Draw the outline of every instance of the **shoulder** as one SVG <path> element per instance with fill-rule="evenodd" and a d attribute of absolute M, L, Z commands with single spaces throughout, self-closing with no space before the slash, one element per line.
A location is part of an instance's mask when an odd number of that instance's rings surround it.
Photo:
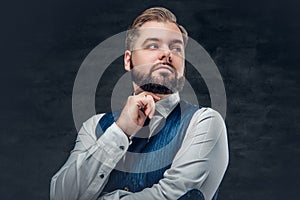
<path fill-rule="evenodd" d="M 202 156 L 203 158 L 207 156 L 212 152 L 219 152 L 216 154 L 221 155 L 226 154 L 228 147 L 227 136 L 227 132 L 224 120 L 220 114 L 215 110 L 211 108 L 206 107 L 202 107 L 197 110 L 190 121 L 185 137 L 180 150 L 178 153 L 177 158 L 186 155 L 187 151 L 192 149 L 196 152 L 197 156 Z"/>
<path fill-rule="evenodd" d="M 206 107 L 202 107 L 197 110 L 194 114 L 190 122 L 189 128 L 187 132 L 187 137 L 194 137 L 200 135 L 198 134 L 203 134 L 207 137 L 213 138 L 216 139 L 221 135 L 219 134 L 226 134 L 226 126 L 224 120 L 220 114 L 220 113 L 215 110 L 211 108 Z"/>
<path fill-rule="evenodd" d="M 215 123 L 218 122 L 224 122 L 224 120 L 219 112 L 211 108 L 207 107 L 202 107 L 198 109 L 194 114 L 192 120 L 196 120 L 194 121 L 199 122 L 199 120 L 212 119 Z"/>

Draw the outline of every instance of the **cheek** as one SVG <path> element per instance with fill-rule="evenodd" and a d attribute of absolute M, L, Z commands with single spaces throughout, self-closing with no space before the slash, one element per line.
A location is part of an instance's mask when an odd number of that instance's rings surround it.
<path fill-rule="evenodd" d="M 178 72 L 178 76 L 180 77 L 184 76 L 184 67 L 183 67 L 179 69 Z"/>
<path fill-rule="evenodd" d="M 176 60 L 175 58 L 173 65 L 176 66 L 177 71 L 179 76 L 183 76 L 184 75 L 185 61 L 181 58 L 177 58 Z"/>
<path fill-rule="evenodd" d="M 158 55 L 157 53 L 148 51 L 149 52 L 145 51 L 141 51 L 139 52 L 135 52 L 133 55 L 133 63 L 138 66 L 139 65 L 141 65 L 150 64 L 150 65 L 156 62 Z"/>

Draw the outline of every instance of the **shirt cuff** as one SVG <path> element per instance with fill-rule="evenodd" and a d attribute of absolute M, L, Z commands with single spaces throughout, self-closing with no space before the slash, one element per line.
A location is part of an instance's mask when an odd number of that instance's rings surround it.
<path fill-rule="evenodd" d="M 105 131 L 105 133 L 98 139 L 97 143 L 102 147 L 103 147 L 106 152 L 110 154 L 119 154 L 120 152 L 127 151 L 129 144 L 129 140 L 125 133 L 117 126 L 115 122 Z"/>

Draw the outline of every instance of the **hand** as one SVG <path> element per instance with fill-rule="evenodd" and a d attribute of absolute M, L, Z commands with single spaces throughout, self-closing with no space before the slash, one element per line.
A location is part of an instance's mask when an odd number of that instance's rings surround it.
<path fill-rule="evenodd" d="M 133 96 L 129 96 L 127 101 L 116 123 L 124 132 L 128 137 L 134 134 L 143 127 L 143 125 L 145 121 L 149 116 L 150 120 L 153 116 L 155 111 L 155 102 L 161 99 L 161 98 L 150 92 L 143 92 L 141 93 Z"/>

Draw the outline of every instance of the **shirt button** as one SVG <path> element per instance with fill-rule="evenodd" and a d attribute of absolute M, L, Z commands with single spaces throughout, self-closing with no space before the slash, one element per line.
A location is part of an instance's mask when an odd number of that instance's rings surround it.
<path fill-rule="evenodd" d="M 104 178 L 104 174 L 100 174 L 99 176 L 102 180 Z"/>
<path fill-rule="evenodd" d="M 119 146 L 120 149 L 123 150 L 126 148 L 123 146 Z"/>
<path fill-rule="evenodd" d="M 125 192 L 126 191 L 129 191 L 129 188 L 128 187 L 124 187 Z"/>

